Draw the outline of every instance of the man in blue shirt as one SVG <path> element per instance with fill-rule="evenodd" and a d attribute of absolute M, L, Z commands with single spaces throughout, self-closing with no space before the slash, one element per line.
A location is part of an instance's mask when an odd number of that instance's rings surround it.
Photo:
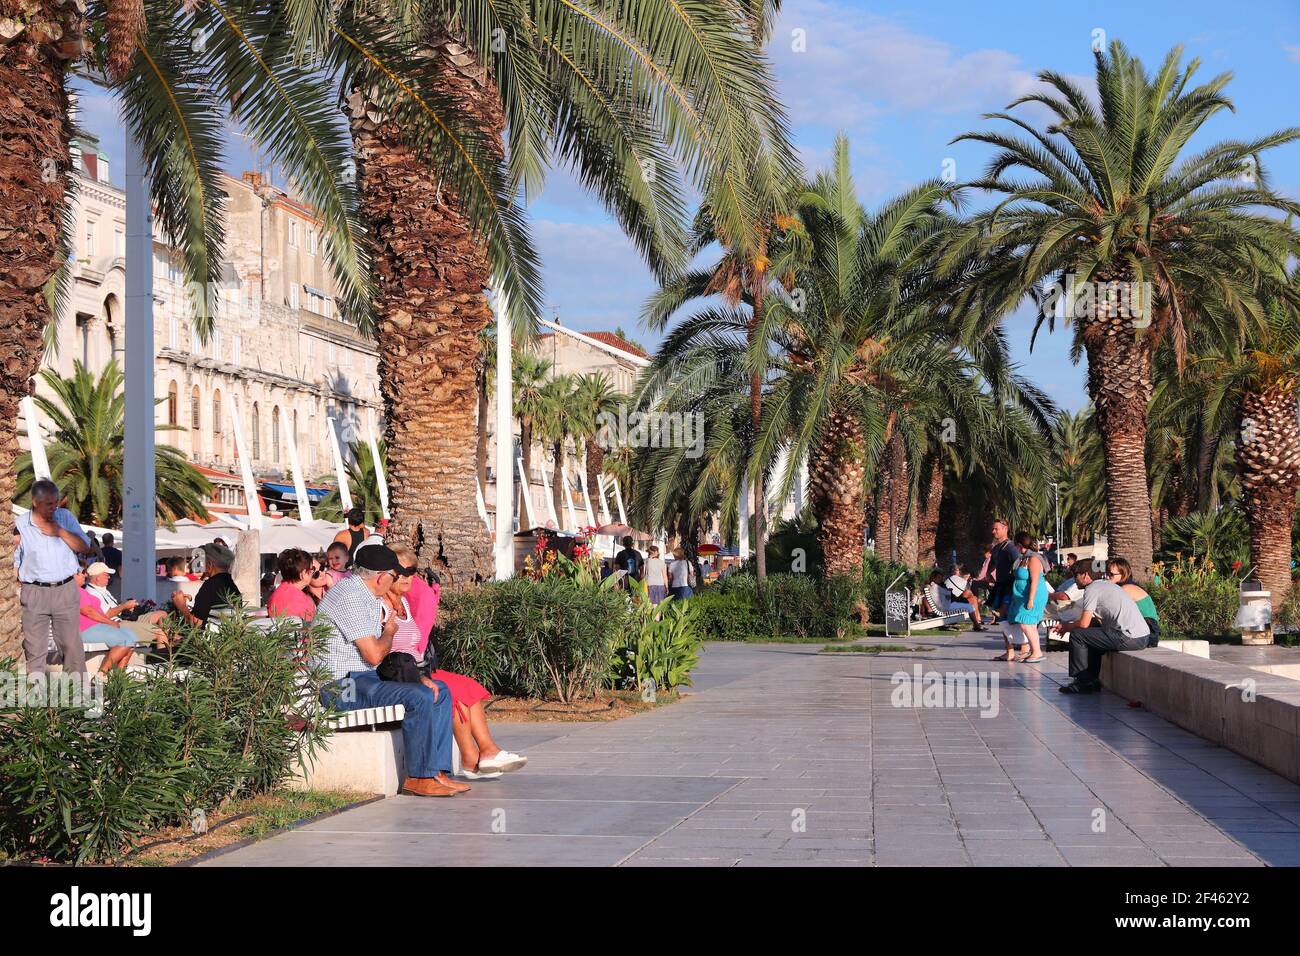
<path fill-rule="evenodd" d="M 51 638 L 62 655 L 64 672 L 85 672 L 85 661 L 79 626 L 80 595 L 74 576 L 79 567 L 78 557 L 91 551 L 89 539 L 71 512 L 59 506 L 61 495 L 57 486 L 49 479 L 39 479 L 32 485 L 31 510 L 17 518 L 15 524 L 20 539 L 16 562 L 20 584 L 21 618 L 26 666 L 28 674 L 44 672 Z"/>

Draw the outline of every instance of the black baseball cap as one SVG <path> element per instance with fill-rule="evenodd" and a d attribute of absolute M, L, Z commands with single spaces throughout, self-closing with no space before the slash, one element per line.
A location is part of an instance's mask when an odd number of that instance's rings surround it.
<path fill-rule="evenodd" d="M 376 572 L 386 572 L 397 573 L 401 566 L 396 554 L 385 545 L 373 544 L 358 549 L 353 558 L 353 566 L 359 568 Z"/>

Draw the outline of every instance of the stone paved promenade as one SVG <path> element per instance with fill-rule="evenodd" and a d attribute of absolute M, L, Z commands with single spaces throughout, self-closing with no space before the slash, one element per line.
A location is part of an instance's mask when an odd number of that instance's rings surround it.
<path fill-rule="evenodd" d="M 993 663 L 994 640 L 968 634 L 913 641 L 934 651 L 876 656 L 815 653 L 820 645 L 708 645 L 688 699 L 655 712 L 607 724 L 499 725 L 502 745 L 529 754 L 529 767 L 446 801 L 402 796 L 364 806 L 208 861 L 210 865 L 752 865 L 934 866 L 965 865 L 1300 865 L 1300 787 L 1108 694 L 1083 697 L 1059 695 L 1066 655 L 1055 652 L 1043 667 Z M 998 715 L 981 718 L 978 707 L 901 709 L 891 706 L 891 675 L 919 663 L 927 670 L 999 674 Z M 1104 832 L 1095 832 L 1095 822 L 1104 811 Z"/>

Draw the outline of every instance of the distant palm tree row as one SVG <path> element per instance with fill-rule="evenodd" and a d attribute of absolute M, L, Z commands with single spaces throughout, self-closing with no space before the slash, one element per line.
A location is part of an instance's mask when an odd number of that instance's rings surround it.
<path fill-rule="evenodd" d="M 1291 268 L 1300 240 L 1292 221 L 1300 205 L 1270 188 L 1262 154 L 1300 138 L 1296 127 L 1188 151 L 1188 142 L 1212 116 L 1231 109 L 1224 74 L 1198 86 L 1175 48 L 1152 74 L 1118 42 L 1096 55 L 1096 97 L 1055 71 L 1040 73 L 1041 88 L 1010 105 L 1035 104 L 1053 116 L 1045 128 L 1009 113 L 991 114 L 1010 129 L 959 135 L 996 150 L 981 178 L 965 183 L 926 182 L 869 213 L 854 194 L 846 141 L 838 141 L 831 169 L 779 195 L 760 270 L 726 266 L 671 276 L 643 310 L 650 325 L 670 328 L 637 393 L 641 408 L 695 410 L 708 419 L 708 454 L 696 461 L 675 448 L 638 451 L 635 520 L 680 530 L 690 539 L 715 514 L 732 523 L 741 482 L 782 479 L 781 499 L 800 461 L 808 462 L 809 502 L 829 571 L 850 570 L 860 562 L 868 523 L 879 555 L 917 565 L 955 551 L 968 558 L 993 515 L 1047 532 L 1058 504 L 1069 540 L 1105 529 L 1111 553 L 1125 555 L 1143 580 L 1151 575 L 1156 531 L 1165 519 L 1212 507 L 1227 494 L 1239 494 L 1251 531 L 1251 562 L 1279 601 L 1290 588 L 1291 535 L 1300 481 L 1300 283 Z M 1087 359 L 1089 410 L 1065 415 L 1010 364 L 1002 320 L 1025 301 L 1037 306 L 1040 326 L 1070 325 L 1075 357 Z M 697 247 L 712 241 L 707 201 L 694 230 Z M 964 215 L 963 205 L 992 198 L 987 207 Z"/>

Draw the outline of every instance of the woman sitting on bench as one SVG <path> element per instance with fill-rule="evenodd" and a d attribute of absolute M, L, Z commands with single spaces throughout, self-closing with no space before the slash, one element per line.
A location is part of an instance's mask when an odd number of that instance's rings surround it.
<path fill-rule="evenodd" d="M 104 677 L 112 669 L 125 669 L 131 658 L 133 646 L 137 643 L 137 633 L 129 623 L 115 619 L 122 611 L 135 608 L 137 602 L 133 599 L 117 604 L 107 587 L 109 578 L 114 572 L 103 562 L 95 562 L 86 569 L 77 571 L 75 575 L 76 584 L 80 590 L 80 634 L 83 644 L 107 644 L 109 648 L 96 673 Z"/>

